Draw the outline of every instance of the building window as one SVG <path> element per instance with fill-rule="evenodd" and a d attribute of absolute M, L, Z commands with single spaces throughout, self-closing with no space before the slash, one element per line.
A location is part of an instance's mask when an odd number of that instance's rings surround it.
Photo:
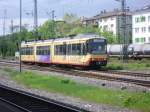
<path fill-rule="evenodd" d="M 137 18 L 135 18 L 135 22 L 137 23 Z"/>
<path fill-rule="evenodd" d="M 146 27 L 142 27 L 142 32 L 145 33 L 146 31 Z"/>
<path fill-rule="evenodd" d="M 141 22 L 145 22 L 146 21 L 146 17 L 144 16 L 139 17 L 135 18 L 135 22 L 137 23 Z"/>
<path fill-rule="evenodd" d="M 102 26 L 98 27 L 101 29 L 102 29 Z"/>
<path fill-rule="evenodd" d="M 113 26 L 115 25 L 111 24 L 111 28 L 115 27 Z"/>
<path fill-rule="evenodd" d="M 104 22 L 107 22 L 107 18 L 106 19 L 105 17 Z"/>
<path fill-rule="evenodd" d="M 135 41 L 137 43 L 139 43 L 139 38 L 136 38 Z"/>
<path fill-rule="evenodd" d="M 138 33 L 139 33 L 139 28 L 135 28 L 135 32 Z"/>
<path fill-rule="evenodd" d="M 108 26 L 106 25 L 104 25 L 103 28 L 104 31 L 108 31 Z"/>
<path fill-rule="evenodd" d="M 135 18 L 135 22 L 138 23 L 139 22 L 139 18 Z"/>
<path fill-rule="evenodd" d="M 143 16 L 140 17 L 141 21 L 141 22 L 145 22 L 146 20 L 147 19 Z"/>
<path fill-rule="evenodd" d="M 150 33 L 150 27 L 149 25 L 148 30 Z"/>
<path fill-rule="evenodd" d="M 113 32 L 113 29 L 114 25 L 112 23 L 111 26 L 110 31 Z"/>
<path fill-rule="evenodd" d="M 136 38 L 135 41 L 136 43 L 140 43 L 138 42 L 143 43 L 146 41 L 145 37 L 141 37 L 143 38 Z"/>
<path fill-rule="evenodd" d="M 100 22 L 102 22 L 102 19 L 99 19 Z"/>
<path fill-rule="evenodd" d="M 141 37 L 141 41 L 143 44 L 146 40 L 144 36 L 142 39 Z"/>
<path fill-rule="evenodd" d="M 148 16 L 148 20 L 150 23 L 150 16 Z"/>
<path fill-rule="evenodd" d="M 111 17 L 111 20 L 114 20 L 114 17 Z"/>

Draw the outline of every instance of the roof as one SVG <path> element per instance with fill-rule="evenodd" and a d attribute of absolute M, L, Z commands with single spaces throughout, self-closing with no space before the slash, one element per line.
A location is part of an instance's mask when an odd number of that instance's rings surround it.
<path fill-rule="evenodd" d="M 133 14 L 138 14 L 150 12 L 150 5 L 148 5 L 140 9 L 133 12 Z"/>
<path fill-rule="evenodd" d="M 95 20 L 109 17 L 118 16 L 120 16 L 124 13 L 118 10 L 113 10 L 115 11 L 111 11 L 109 12 L 103 11 L 99 14 L 90 18 L 85 18 L 84 20 L 86 21 L 91 20 Z M 131 14 L 132 16 L 132 13 L 128 11 L 126 14 L 130 16 Z"/>

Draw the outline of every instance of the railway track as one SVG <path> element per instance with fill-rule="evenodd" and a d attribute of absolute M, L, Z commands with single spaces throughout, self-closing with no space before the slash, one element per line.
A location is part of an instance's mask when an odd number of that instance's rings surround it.
<path fill-rule="evenodd" d="M 124 71 L 119 71 L 109 70 L 105 72 L 108 73 L 109 73 L 123 75 L 131 76 L 140 77 L 150 77 L 150 74 L 146 73 L 140 73 L 136 72 Z"/>
<path fill-rule="evenodd" d="M 133 73 L 133 74 L 130 72 L 121 72 L 111 71 L 113 72 L 109 71 L 96 71 L 96 74 L 95 71 L 89 72 L 91 71 L 83 71 L 71 69 L 67 69 L 66 67 L 66 69 L 58 67 L 45 67 L 41 66 L 43 67 L 36 65 L 23 65 L 23 68 L 28 69 L 43 71 L 48 71 L 61 73 L 70 75 L 84 77 L 93 78 L 105 80 L 111 81 L 115 81 L 120 82 L 129 83 L 142 86 L 149 87 L 150 87 L 150 81 L 148 80 L 141 80 L 139 79 L 126 77 L 126 75 L 128 76 L 145 77 L 150 77 L 150 74 L 146 74 L 138 73 L 140 74 Z M 4 64 L 9 65 L 7 66 L 12 66 L 12 64 L 14 68 L 14 64 L 16 66 L 18 66 L 18 63 L 1 62 Z M 125 73 L 125 75 L 123 74 L 124 73 Z M 116 76 L 117 75 L 119 76 Z"/>
<path fill-rule="evenodd" d="M 88 111 L 66 104 L 61 103 L 53 100 L 48 99 L 35 95 L 22 91 L 15 89 L 2 85 L 0 85 L 0 103 L 1 101 L 6 103 L 12 106 L 21 111 L 13 111 L 16 112 L 88 112 Z"/>

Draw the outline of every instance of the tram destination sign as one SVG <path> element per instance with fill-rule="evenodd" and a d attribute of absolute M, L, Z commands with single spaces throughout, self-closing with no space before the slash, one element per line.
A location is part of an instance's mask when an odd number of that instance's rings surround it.
<path fill-rule="evenodd" d="M 93 39 L 93 42 L 105 42 L 105 40 L 103 39 Z"/>

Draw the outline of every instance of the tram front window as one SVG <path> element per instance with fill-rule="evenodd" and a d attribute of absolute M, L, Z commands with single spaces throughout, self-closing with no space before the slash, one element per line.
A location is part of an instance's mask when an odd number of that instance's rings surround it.
<path fill-rule="evenodd" d="M 88 43 L 88 52 L 91 54 L 97 54 L 95 55 L 100 54 L 106 54 L 106 44 L 105 40 L 97 40 L 99 39 L 95 40 L 96 39 L 93 40 Z"/>

